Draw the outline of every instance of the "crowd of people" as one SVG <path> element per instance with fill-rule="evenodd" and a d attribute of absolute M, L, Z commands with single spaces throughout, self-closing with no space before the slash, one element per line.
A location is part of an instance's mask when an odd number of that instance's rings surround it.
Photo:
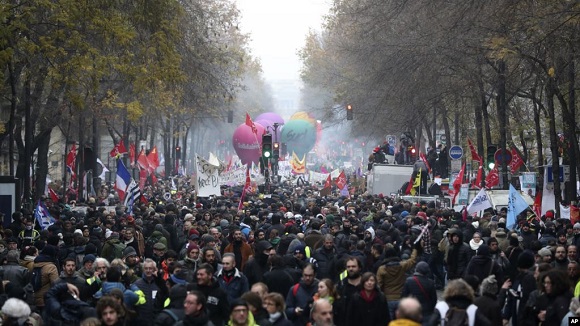
<path fill-rule="evenodd" d="M 580 224 L 556 218 L 551 210 L 539 219 L 529 211 L 522 213 L 514 227 L 506 226 L 506 210 L 489 210 L 478 216 L 471 216 L 425 203 L 413 203 L 390 197 L 360 194 L 348 198 L 335 195 L 320 197 L 316 186 L 294 187 L 279 186 L 268 196 L 248 193 L 238 210 L 239 197 L 233 192 L 222 197 L 196 198 L 183 192 L 169 200 L 164 199 L 164 188 L 150 195 L 148 203 L 137 202 L 130 213 L 123 205 L 105 206 L 102 199 L 89 198 L 82 211 L 64 204 L 45 202 L 56 222 L 43 231 L 37 228 L 32 212 L 23 209 L 12 214 L 12 223 L 1 230 L 0 265 L 0 314 L 5 325 L 297 325 L 507 325 L 567 325 L 569 317 L 580 314 L 578 250 L 580 243 Z"/>

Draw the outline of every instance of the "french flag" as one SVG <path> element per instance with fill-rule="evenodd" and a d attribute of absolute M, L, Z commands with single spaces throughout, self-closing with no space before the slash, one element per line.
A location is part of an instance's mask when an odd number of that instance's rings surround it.
<path fill-rule="evenodd" d="M 117 165 L 116 180 L 115 187 L 119 195 L 120 200 L 123 201 L 125 197 L 127 189 L 129 185 L 131 180 L 131 176 L 120 158 L 117 161 Z"/>

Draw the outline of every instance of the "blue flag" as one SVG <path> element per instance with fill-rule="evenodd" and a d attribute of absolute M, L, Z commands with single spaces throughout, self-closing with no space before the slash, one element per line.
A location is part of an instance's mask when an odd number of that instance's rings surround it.
<path fill-rule="evenodd" d="M 38 202 L 37 206 L 35 209 L 34 214 L 36 219 L 42 230 L 46 229 L 47 228 L 51 225 L 55 223 L 55 219 L 51 216 L 47 209 L 45 205 L 39 201 Z"/>
<path fill-rule="evenodd" d="M 516 216 L 523 211 L 529 208 L 528 204 L 515 188 L 510 184 L 508 204 L 507 217 L 506 226 L 509 228 L 513 228 L 516 223 Z"/>

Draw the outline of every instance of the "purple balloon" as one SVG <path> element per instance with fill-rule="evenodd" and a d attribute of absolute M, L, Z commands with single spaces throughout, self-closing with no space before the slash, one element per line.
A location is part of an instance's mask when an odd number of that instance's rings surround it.
<path fill-rule="evenodd" d="M 265 127 L 266 132 L 271 134 L 273 142 L 277 142 L 279 141 L 282 130 L 283 125 L 278 126 L 277 131 L 278 132 L 274 132 L 274 128 L 273 124 L 275 124 L 269 120 L 265 120 L 261 119 L 262 120 L 258 120 L 255 122 L 260 124 Z"/>
<path fill-rule="evenodd" d="M 238 156 L 243 164 L 249 164 L 252 162 L 258 163 L 262 152 L 260 150 L 262 139 L 261 135 L 264 133 L 265 129 L 260 123 L 254 123 L 257 130 L 257 134 L 252 133 L 252 128 L 243 123 L 234 131 L 232 139 L 233 146 Z"/>
<path fill-rule="evenodd" d="M 275 113 L 271 112 L 267 112 L 267 113 L 260 114 L 259 116 L 255 118 L 255 121 L 262 120 L 267 120 L 272 122 L 273 123 L 277 123 L 281 125 L 285 123 L 283 118 L 279 115 Z"/>

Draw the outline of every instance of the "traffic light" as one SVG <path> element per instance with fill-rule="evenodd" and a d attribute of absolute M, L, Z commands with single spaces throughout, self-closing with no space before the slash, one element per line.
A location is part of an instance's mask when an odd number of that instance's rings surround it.
<path fill-rule="evenodd" d="M 274 160 L 278 160 L 280 155 L 280 143 L 278 142 L 274 142 L 273 145 L 273 158 Z"/>
<path fill-rule="evenodd" d="M 489 170 L 491 170 L 494 168 L 495 164 L 495 154 L 497 151 L 497 145 L 488 145 L 487 148 L 486 164 Z"/>
<path fill-rule="evenodd" d="M 414 161 L 416 158 L 416 147 L 415 149 L 414 145 L 409 145 L 407 148 L 409 155 L 411 161 Z"/>
<path fill-rule="evenodd" d="M 348 104 L 346 107 L 347 111 L 346 110 L 347 116 L 347 120 L 353 120 L 353 110 L 352 105 Z"/>
<path fill-rule="evenodd" d="M 273 153 L 272 152 L 272 135 L 270 134 L 264 134 L 262 137 L 262 157 L 267 160 L 271 158 Z"/>
<path fill-rule="evenodd" d="M 175 151 L 175 158 L 177 159 L 181 159 L 181 148 L 180 146 L 176 146 Z"/>

